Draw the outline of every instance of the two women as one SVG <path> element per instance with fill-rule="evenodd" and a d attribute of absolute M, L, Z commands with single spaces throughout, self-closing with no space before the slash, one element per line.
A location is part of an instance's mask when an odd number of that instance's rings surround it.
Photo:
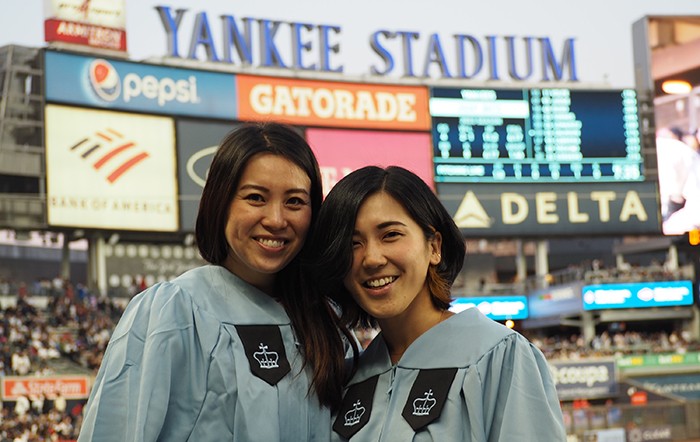
<path fill-rule="evenodd" d="M 564 440 L 558 401 L 542 354 L 519 335 L 483 317 L 474 308 L 456 316 L 449 312 L 450 287 L 461 267 L 465 252 L 461 234 L 433 193 L 418 177 L 401 168 L 364 168 L 347 176 L 331 191 L 315 223 L 322 196 L 318 165 L 308 145 L 292 128 L 272 123 L 247 125 L 225 137 L 213 161 L 201 200 L 196 228 L 197 246 L 208 265 L 147 289 L 132 300 L 114 332 L 87 405 L 80 440 L 197 441 L 232 440 L 240 441 L 411 440 Z M 353 341 L 344 324 L 380 325 L 382 331 L 364 353 L 332 424 L 330 410 L 339 406 L 347 377 L 344 369 L 345 343 Z M 342 312 L 341 322 L 325 296 L 334 298 Z M 304 246 L 307 235 L 313 235 L 312 249 Z M 302 272 L 300 261 L 314 264 Z"/>
<path fill-rule="evenodd" d="M 342 406 L 336 414 L 333 425 L 334 439 L 357 441 L 562 441 L 566 439 L 559 402 L 545 359 L 540 351 L 519 334 L 485 317 L 475 308 L 456 315 L 450 312 L 450 288 L 461 268 L 465 253 L 464 238 L 432 190 L 417 176 L 399 167 L 367 167 L 349 174 L 333 188 L 324 202 L 318 218 L 319 228 L 312 239 L 311 250 L 318 288 L 341 306 L 344 321 L 350 325 L 379 326 L 382 330 L 361 356 L 358 369 L 347 387 Z"/>
<path fill-rule="evenodd" d="M 303 289 L 298 263 L 322 200 L 321 178 L 316 160 L 306 141 L 291 128 L 277 124 L 248 124 L 226 136 L 214 157 L 202 195 L 196 226 L 196 241 L 201 255 L 210 265 L 189 271 L 172 281 L 157 284 L 133 298 L 113 334 L 87 404 L 80 440 L 121 441 L 326 441 L 330 439 L 330 407 L 339 403 L 344 379 L 344 329 L 338 325 L 337 317 L 323 297 L 313 297 Z"/>

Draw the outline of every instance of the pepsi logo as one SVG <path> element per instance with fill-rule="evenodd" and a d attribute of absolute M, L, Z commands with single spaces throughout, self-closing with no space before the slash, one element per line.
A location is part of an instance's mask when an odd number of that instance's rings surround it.
<path fill-rule="evenodd" d="M 106 101 L 111 102 L 117 99 L 121 92 L 121 83 L 119 75 L 114 67 L 108 61 L 101 59 L 94 59 L 89 67 L 89 80 L 93 90 L 98 97 Z"/>

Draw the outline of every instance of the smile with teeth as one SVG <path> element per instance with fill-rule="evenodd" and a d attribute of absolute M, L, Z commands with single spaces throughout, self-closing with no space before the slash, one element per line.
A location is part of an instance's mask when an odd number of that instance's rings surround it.
<path fill-rule="evenodd" d="M 372 288 L 377 288 L 382 287 L 389 284 L 393 282 L 398 278 L 394 276 L 390 276 L 388 277 L 384 277 L 377 279 L 369 280 L 365 282 L 365 286 Z"/>
<path fill-rule="evenodd" d="M 272 239 L 260 238 L 255 239 L 261 244 L 267 247 L 276 248 L 282 247 L 285 243 L 285 241 L 283 240 Z"/>

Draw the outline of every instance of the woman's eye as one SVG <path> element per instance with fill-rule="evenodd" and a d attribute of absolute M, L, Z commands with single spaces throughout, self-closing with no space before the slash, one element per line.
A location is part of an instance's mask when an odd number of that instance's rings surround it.
<path fill-rule="evenodd" d="M 308 203 L 305 199 L 298 197 L 293 197 L 288 200 L 287 204 L 291 205 L 292 206 L 304 206 L 308 204 Z"/>
<path fill-rule="evenodd" d="M 263 199 L 262 195 L 256 194 L 251 194 L 244 196 L 244 199 L 248 201 L 255 202 L 264 202 L 264 197 Z"/>
<path fill-rule="evenodd" d="M 391 231 L 389 232 L 387 232 L 384 236 L 385 239 L 393 239 L 397 238 L 401 236 L 401 232 Z"/>

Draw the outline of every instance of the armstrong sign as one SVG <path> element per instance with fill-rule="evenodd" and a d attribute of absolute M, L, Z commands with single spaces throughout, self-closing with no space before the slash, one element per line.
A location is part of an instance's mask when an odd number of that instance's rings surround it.
<path fill-rule="evenodd" d="M 443 78 L 527 81 L 578 81 L 574 37 L 567 37 L 557 41 L 547 36 L 534 36 L 493 35 L 479 36 L 461 33 L 446 35 L 434 32 L 428 34 L 413 30 L 379 29 L 368 35 L 368 52 L 374 59 L 364 71 L 369 74 L 379 76 L 399 75 L 405 78 Z M 219 18 L 222 35 L 214 35 L 211 19 L 205 11 L 192 12 L 164 5 L 156 7 L 167 39 L 168 56 L 196 60 L 202 53 L 207 61 L 249 67 L 277 68 L 293 71 L 311 71 L 331 73 L 343 73 L 346 67 L 338 61 L 343 48 L 342 26 L 327 23 L 291 22 L 263 18 L 239 17 L 226 13 Z M 183 18 L 193 16 L 195 21 L 191 28 L 185 28 Z"/>

